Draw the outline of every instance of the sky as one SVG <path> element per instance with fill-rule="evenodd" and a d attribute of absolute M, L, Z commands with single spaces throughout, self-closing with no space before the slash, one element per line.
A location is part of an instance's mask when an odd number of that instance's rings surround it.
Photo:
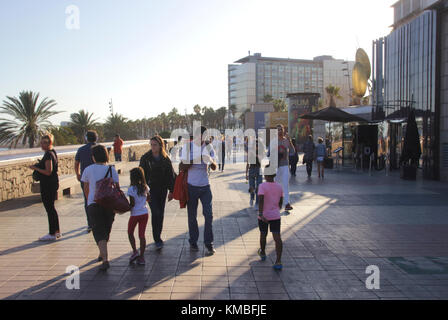
<path fill-rule="evenodd" d="M 267 57 L 307 59 L 322 55 L 331 55 L 336 59 L 354 60 L 357 48 L 363 48 L 371 55 L 372 41 L 388 34 L 393 20 L 392 0 L 270 0 L 68 0 L 0 0 L 0 102 L 25 90 L 40 92 L 41 96 L 57 100 L 56 110 L 64 112 L 51 118 L 54 124 L 70 120 L 70 114 L 82 109 L 93 113 L 99 121 L 104 121 L 109 114 L 108 102 L 113 99 L 114 111 L 132 120 L 155 116 L 176 107 L 180 113 L 192 112 L 195 104 L 217 108 L 228 105 L 227 78 L 227 65 L 243 57 L 258 52 Z M 79 13 L 79 21 L 73 11 L 65 11 L 75 5 Z"/>

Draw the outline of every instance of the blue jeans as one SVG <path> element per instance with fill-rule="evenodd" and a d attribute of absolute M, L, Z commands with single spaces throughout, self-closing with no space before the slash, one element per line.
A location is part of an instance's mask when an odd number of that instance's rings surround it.
<path fill-rule="evenodd" d="M 262 177 L 260 174 L 260 168 L 249 168 L 248 177 L 249 175 L 249 188 L 252 190 L 249 190 L 251 196 L 251 200 L 257 199 L 256 200 L 256 205 L 258 205 L 258 188 L 259 186 L 262 182 Z"/>
<path fill-rule="evenodd" d="M 196 187 L 189 184 L 188 187 L 188 193 L 189 199 L 187 203 L 188 218 L 189 232 L 190 239 L 189 240 L 190 244 L 197 244 L 199 236 L 199 231 L 197 219 L 198 200 L 200 200 L 203 208 L 203 214 L 205 219 L 204 234 L 204 243 L 207 247 L 213 244 L 213 232 L 212 223 L 213 219 L 212 204 L 212 195 L 211 190 L 209 185 L 202 187 Z"/>

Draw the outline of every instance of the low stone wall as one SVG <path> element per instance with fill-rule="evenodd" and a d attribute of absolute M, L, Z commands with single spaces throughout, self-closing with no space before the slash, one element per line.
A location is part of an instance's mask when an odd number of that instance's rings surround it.
<path fill-rule="evenodd" d="M 28 167 L 36 163 L 36 160 L 32 159 L 26 159 L 28 160 L 9 161 L 6 163 L 0 165 L 0 176 L 1 180 L 0 185 L 0 202 L 18 198 L 32 194 L 31 187 L 33 183 L 32 174 L 32 170 Z M 147 143 L 123 147 L 122 162 L 134 161 L 138 161 L 144 153 L 148 152 L 150 148 L 149 143 Z M 58 174 L 61 176 L 74 174 L 75 153 L 59 155 Z M 114 159 L 113 154 L 110 154 L 110 159 L 112 163 Z"/>

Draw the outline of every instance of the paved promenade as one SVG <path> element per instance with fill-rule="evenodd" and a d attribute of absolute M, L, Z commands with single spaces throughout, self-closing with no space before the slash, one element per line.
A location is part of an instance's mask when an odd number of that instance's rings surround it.
<path fill-rule="evenodd" d="M 63 239 L 53 243 L 40 243 L 35 240 L 47 232 L 47 217 L 38 196 L 0 203 L 0 299 L 11 299 L 250 299 L 448 299 L 448 184 L 424 181 L 412 182 L 400 180 L 396 175 L 386 177 L 383 173 L 375 172 L 373 177 L 349 169 L 341 172 L 327 170 L 325 180 L 321 181 L 315 177 L 307 182 L 304 166 L 299 167 L 297 177 L 291 180 L 291 200 L 294 209 L 290 214 L 282 213 L 282 237 L 284 241 L 283 271 L 277 272 L 272 269 L 275 253 L 271 234 L 267 246 L 268 260 L 260 262 L 257 254 L 259 238 L 256 212 L 248 208 L 249 202 L 248 186 L 244 179 L 244 164 L 227 165 L 225 173 L 212 173 L 211 182 L 213 194 L 214 228 L 216 255 L 206 258 L 203 251 L 191 252 L 189 248 L 186 209 L 181 210 L 176 200 L 167 205 L 163 236 L 165 246 L 161 253 L 155 252 L 150 223 L 147 230 L 146 266 L 130 266 L 127 261 L 131 252 L 126 233 L 129 214 L 116 217 L 109 247 L 111 268 L 105 273 L 98 271 L 98 251 L 91 234 L 86 234 L 82 194 L 77 194 L 57 202 Z M 366 289 L 366 268 L 371 265 L 379 266 L 380 273 L 380 290 Z M 66 289 L 66 268 L 71 265 L 80 267 L 80 290 Z M 199 219 L 201 235 L 199 245 L 202 250 L 203 217 L 199 206 Z M 125 190 L 129 179 L 127 172 L 119 178 Z"/>

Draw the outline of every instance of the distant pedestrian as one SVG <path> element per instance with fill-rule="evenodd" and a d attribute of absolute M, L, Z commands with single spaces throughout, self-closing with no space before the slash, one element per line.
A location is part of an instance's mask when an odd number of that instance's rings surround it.
<path fill-rule="evenodd" d="M 262 261 L 266 260 L 266 241 L 269 227 L 275 241 L 276 255 L 277 255 L 275 264 L 272 267 L 277 270 L 282 270 L 282 263 L 281 261 L 283 245 L 280 234 L 281 222 L 280 210 L 283 204 L 283 193 L 282 186 L 274 181 L 275 174 L 271 175 L 265 172 L 265 178 L 266 182 L 261 184 L 258 191 L 259 201 L 259 214 L 258 221 L 260 233 L 260 248 L 258 253 Z M 266 168 L 267 171 L 269 169 L 269 165 Z"/>
<path fill-rule="evenodd" d="M 84 193 L 88 200 L 88 205 L 87 210 L 92 226 L 93 235 L 100 252 L 98 261 L 102 261 L 102 265 L 99 270 L 105 271 L 110 267 L 108 259 L 108 255 L 107 244 L 109 240 L 115 216 L 114 210 L 103 207 L 95 202 L 96 183 L 100 180 L 104 179 L 110 170 L 112 178 L 115 183 L 117 188 L 119 188 L 119 178 L 117 172 L 113 166 L 108 166 L 109 158 L 106 148 L 102 145 L 97 145 L 92 148 L 92 155 L 95 162 L 84 170 L 81 180 L 84 184 Z"/>
<path fill-rule="evenodd" d="M 199 236 L 199 229 L 197 220 L 198 202 L 200 200 L 202 204 L 205 221 L 204 228 L 204 243 L 207 250 L 206 255 L 212 255 L 216 252 L 213 246 L 213 225 L 212 195 L 207 170 L 209 164 L 212 170 L 216 170 L 217 166 L 213 158 L 213 148 L 211 144 L 206 144 L 204 138 L 204 133 L 207 129 L 201 125 L 200 132 L 195 132 L 195 139 L 190 144 L 190 154 L 183 152 L 182 161 L 180 165 L 180 170 L 188 173 L 187 184 L 188 182 L 188 200 L 187 204 L 190 245 L 191 250 L 196 251 L 200 250 L 197 244 Z M 188 150 L 186 145 L 183 150 Z"/>
<path fill-rule="evenodd" d="M 81 176 L 86 168 L 94 163 L 92 156 L 91 148 L 96 145 L 98 137 L 96 131 L 91 130 L 86 133 L 85 139 L 87 143 L 83 146 L 79 148 L 76 154 L 75 159 L 75 171 L 77 178 L 81 185 L 81 189 L 84 190 L 84 184 L 81 180 Z M 87 213 L 87 198 L 83 192 L 84 200 L 84 208 L 86 213 L 87 221 L 87 233 L 91 232 L 92 228 L 92 225 L 90 221 L 89 217 Z"/>
<path fill-rule="evenodd" d="M 145 233 L 149 215 L 148 214 L 148 209 L 147 202 L 150 198 L 148 185 L 146 183 L 144 173 L 141 167 L 130 170 L 130 186 L 127 193 L 130 199 L 131 211 L 131 215 L 128 224 L 128 236 L 133 252 L 129 260 L 131 263 L 137 260 L 137 264 L 141 265 L 145 265 L 144 253 L 146 246 L 146 242 Z M 140 242 L 140 252 L 137 250 L 134 232 L 137 225 L 138 225 L 138 234 Z"/>
<path fill-rule="evenodd" d="M 324 178 L 324 162 L 327 155 L 326 148 L 323 138 L 319 137 L 318 140 L 318 144 L 316 147 L 316 158 L 318 169 L 318 177 L 321 178 L 321 177 Z"/>
<path fill-rule="evenodd" d="M 298 162 L 298 154 L 296 146 L 295 139 L 291 139 L 291 143 L 293 147 L 289 149 L 289 157 L 290 171 L 291 175 L 295 177 L 296 175 L 297 166 Z"/>
<path fill-rule="evenodd" d="M 259 200 L 258 193 L 259 187 L 262 182 L 262 178 L 260 170 L 261 170 L 261 161 L 259 157 L 259 144 L 257 140 L 255 148 L 249 148 L 248 151 L 246 169 L 246 179 L 249 183 L 250 203 L 250 207 L 253 207 L 255 199 L 255 209 L 258 210 Z"/>
<path fill-rule="evenodd" d="M 226 142 L 226 152 L 227 158 L 230 162 L 232 153 L 232 148 L 233 142 L 231 137 L 230 136 L 226 136 L 225 140 Z"/>
<path fill-rule="evenodd" d="M 289 166 L 289 154 L 290 150 L 294 148 L 290 139 L 285 133 L 283 125 L 277 125 L 278 133 L 278 163 L 277 174 L 275 178 L 276 182 L 280 183 L 283 189 L 284 197 L 286 205 L 284 209 L 288 211 L 293 209 L 289 202 L 289 181 L 290 177 Z"/>
<path fill-rule="evenodd" d="M 113 149 L 115 160 L 115 162 L 121 162 L 122 160 L 122 147 L 124 143 L 119 134 L 116 134 L 114 140 L 113 147 L 114 151 Z"/>
<path fill-rule="evenodd" d="M 59 223 L 58 214 L 55 208 L 55 201 L 57 197 L 57 190 L 59 189 L 58 166 L 58 159 L 56 151 L 53 148 L 53 135 L 46 135 L 41 138 L 40 144 L 42 149 L 45 153 L 42 159 L 39 163 L 39 166 L 30 166 L 30 169 L 35 170 L 39 177 L 41 198 L 47 213 L 49 225 L 49 233 L 38 240 L 42 241 L 53 241 L 61 238 Z"/>
<path fill-rule="evenodd" d="M 153 237 L 157 251 L 158 250 L 162 249 L 164 244 L 161 235 L 163 227 L 164 215 L 167 196 L 168 193 L 168 201 L 172 201 L 173 197 L 175 175 L 170 158 L 166 152 L 163 139 L 159 136 L 155 136 L 150 140 L 151 146 L 151 150 L 142 156 L 140 162 L 140 166 L 143 170 L 146 182 L 148 184 L 150 191 L 150 199 L 149 203 L 151 211 L 151 217 Z"/>
<path fill-rule="evenodd" d="M 225 163 L 226 149 L 226 142 L 224 137 L 222 137 L 221 140 L 221 151 L 220 153 L 219 148 L 215 151 L 218 152 L 218 162 L 219 168 L 218 168 L 222 173 L 224 170 Z"/>
<path fill-rule="evenodd" d="M 304 154 L 303 159 L 303 164 L 306 164 L 306 168 L 308 176 L 308 178 L 310 178 L 312 173 L 312 167 L 314 159 L 315 153 L 315 145 L 313 141 L 313 137 L 310 135 L 305 143 L 303 147 Z"/>

